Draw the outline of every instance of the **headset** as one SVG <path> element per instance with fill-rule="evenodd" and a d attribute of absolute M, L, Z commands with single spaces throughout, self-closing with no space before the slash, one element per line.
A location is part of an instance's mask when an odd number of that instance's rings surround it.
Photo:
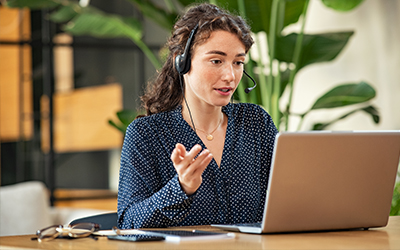
<path fill-rule="evenodd" d="M 199 26 L 199 24 L 195 24 L 197 25 L 191 31 L 184 50 L 183 54 L 180 54 L 175 57 L 175 67 L 179 74 L 182 75 L 186 74 L 190 70 L 191 64 L 191 57 L 190 50 L 192 42 L 197 31 Z M 249 87 L 245 89 L 245 93 L 250 93 L 257 85 L 256 81 L 244 70 L 243 71 L 243 72 L 246 76 L 250 78 L 254 84 L 253 87 Z"/>
<path fill-rule="evenodd" d="M 199 25 L 198 23 L 191 31 L 185 47 L 184 53 L 176 56 L 175 61 L 175 65 L 176 69 L 180 75 L 184 75 L 185 74 L 190 70 L 191 64 L 191 57 L 190 50 L 193 38 L 198 29 Z"/>

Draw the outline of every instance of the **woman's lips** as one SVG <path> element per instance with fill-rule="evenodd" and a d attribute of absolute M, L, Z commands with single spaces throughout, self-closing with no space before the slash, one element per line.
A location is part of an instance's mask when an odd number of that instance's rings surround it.
<path fill-rule="evenodd" d="M 218 93 L 222 95 L 227 96 L 231 94 L 232 88 L 218 88 L 216 89 L 215 89 Z"/>

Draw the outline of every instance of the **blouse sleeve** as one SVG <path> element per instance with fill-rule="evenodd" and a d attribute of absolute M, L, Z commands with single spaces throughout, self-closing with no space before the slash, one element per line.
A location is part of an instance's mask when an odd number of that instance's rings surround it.
<path fill-rule="evenodd" d="M 125 137 L 121 157 L 121 165 L 119 181 L 118 200 L 118 227 L 122 229 L 153 227 L 166 227 L 183 220 L 188 214 L 195 195 L 188 197 L 182 190 L 178 180 L 178 176 L 174 171 L 169 180 L 163 180 L 160 173 L 164 169 L 173 166 L 171 161 L 171 166 L 162 166 L 168 164 L 164 161 L 157 160 L 165 157 L 162 152 L 157 152 L 156 148 L 163 148 L 158 141 L 154 139 L 155 131 L 151 131 L 151 126 L 142 122 L 137 122 L 140 118 L 132 123 L 128 128 Z"/>

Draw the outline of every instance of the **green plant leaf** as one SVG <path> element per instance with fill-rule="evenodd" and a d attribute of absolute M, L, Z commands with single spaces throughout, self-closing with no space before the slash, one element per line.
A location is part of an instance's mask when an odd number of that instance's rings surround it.
<path fill-rule="evenodd" d="M 136 117 L 140 112 L 139 112 L 132 110 L 121 110 L 116 113 L 119 120 L 119 122 L 118 124 L 111 120 L 108 120 L 108 123 L 120 131 L 124 133 L 125 133 L 127 128 L 129 125 Z"/>
<path fill-rule="evenodd" d="M 375 97 L 376 93 L 374 89 L 367 83 L 363 81 L 357 84 L 345 84 L 335 87 L 319 98 L 317 100 L 312 107 L 311 110 L 326 108 L 334 108 L 365 102 Z"/>
<path fill-rule="evenodd" d="M 193 4 L 194 1 L 192 0 L 179 0 L 177 1 L 183 5 L 183 6 L 187 6 L 191 4 Z"/>
<path fill-rule="evenodd" d="M 117 125 L 114 121 L 110 120 L 108 120 L 108 123 L 112 126 L 119 130 L 121 132 L 125 134 L 127 127 L 123 125 Z"/>
<path fill-rule="evenodd" d="M 380 117 L 379 118 L 379 113 L 374 106 L 369 106 L 357 109 L 356 109 L 341 116 L 329 122 L 323 123 L 317 123 L 313 125 L 312 130 L 323 130 L 327 128 L 327 127 L 340 120 L 344 119 L 358 111 L 363 111 L 370 115 L 375 123 L 379 123 Z"/>
<path fill-rule="evenodd" d="M 140 22 L 133 18 L 127 17 L 121 17 L 116 15 L 112 15 L 106 14 L 93 8 L 87 7 L 86 8 L 82 8 L 83 12 L 70 21 L 67 25 L 64 26 L 64 30 L 71 33 L 75 35 L 90 35 L 95 37 L 108 38 L 125 37 L 130 38 L 135 41 L 141 39 L 142 35 L 142 30 Z"/>
<path fill-rule="evenodd" d="M 141 23 L 136 19 L 132 17 L 123 17 L 116 15 L 107 14 L 91 6 L 85 7 L 78 6 L 77 1 L 59 0 L 12 0 L 10 5 L 20 7 L 28 7 L 33 9 L 38 8 L 38 9 L 42 8 L 55 7 L 63 5 L 64 7 L 55 10 L 50 17 L 53 22 L 69 22 L 61 28 L 72 35 L 87 35 L 102 38 L 129 38 L 139 47 L 148 58 L 156 69 L 161 67 L 160 61 L 150 48 L 141 40 L 142 36 L 142 30 Z M 160 14 L 165 10 L 159 9 Z M 148 1 L 138 1 L 141 2 L 150 2 Z"/>
<path fill-rule="evenodd" d="M 53 8 L 61 5 L 60 1 L 52 0 L 8 0 L 7 2 L 6 0 L 6 5 L 11 8 L 22 8 L 26 7 L 33 10 L 41 9 L 46 8 Z"/>
<path fill-rule="evenodd" d="M 284 27 L 285 27 L 291 24 L 298 22 L 299 18 L 301 15 L 303 9 L 306 2 L 305 0 L 286 0 L 285 10 Z"/>
<path fill-rule="evenodd" d="M 375 123 L 378 124 L 380 122 L 380 118 L 378 110 L 373 106 L 369 106 L 362 109 L 362 110 L 371 115 L 372 118 Z"/>
<path fill-rule="evenodd" d="M 400 215 L 400 182 L 398 182 L 395 186 L 393 194 L 391 208 L 390 212 L 390 216 L 393 216 Z"/>
<path fill-rule="evenodd" d="M 155 22 L 155 23 L 169 31 L 172 30 L 173 27 L 178 15 L 177 13 L 171 13 L 167 12 L 167 10 L 160 7 L 152 3 L 151 1 L 147 0 L 127 0 L 136 6 L 142 13 L 144 15 Z"/>
<path fill-rule="evenodd" d="M 135 119 L 138 114 L 138 112 L 131 110 L 122 110 L 118 112 L 117 111 L 117 116 L 121 122 L 123 124 L 127 126 Z"/>
<path fill-rule="evenodd" d="M 136 19 L 132 17 L 124 17 L 104 13 L 97 9 L 90 7 L 82 8 L 82 12 L 74 18 L 63 27 L 63 30 L 74 35 L 88 35 L 101 38 L 113 38 L 122 37 L 129 38 L 141 49 L 151 62 L 156 69 L 161 67 L 159 59 L 156 56 L 142 40 L 142 30 L 141 23 Z"/>
<path fill-rule="evenodd" d="M 310 35 L 304 35 L 299 63 L 297 66 L 298 70 L 312 63 L 332 61 L 343 49 L 352 35 L 353 35 L 353 32 L 337 32 L 335 33 L 329 33 Z M 293 54 L 298 34 L 293 33 L 283 37 L 278 37 L 276 44 L 276 57 L 279 61 L 288 62 L 292 62 L 293 58 Z"/>
<path fill-rule="evenodd" d="M 245 4 L 246 18 L 251 28 L 254 33 L 258 33 L 260 31 L 265 31 L 269 34 L 270 20 L 270 16 L 271 10 L 272 0 L 245 0 Z M 285 12 L 284 23 L 283 28 L 289 25 L 297 22 L 301 14 L 303 7 L 305 3 L 305 0 L 297 0 L 295 1 L 285 0 Z M 237 0 L 217 0 L 218 5 L 229 10 L 231 13 L 239 14 Z M 180 2 L 188 2 L 183 0 Z"/>
<path fill-rule="evenodd" d="M 330 123 L 330 122 L 328 123 L 317 123 L 313 125 L 312 130 L 316 130 L 320 131 L 318 130 L 323 130 L 332 123 Z"/>
<path fill-rule="evenodd" d="M 331 8 L 337 11 L 349 11 L 353 9 L 359 5 L 364 0 L 322 0 L 322 3 L 329 8 Z"/>
<path fill-rule="evenodd" d="M 59 8 L 50 14 L 50 20 L 56 23 L 61 23 L 69 21 L 78 15 L 79 14 L 77 13 L 81 11 L 81 7 L 78 5 L 80 4 L 72 3 L 71 4 L 63 6 Z"/>

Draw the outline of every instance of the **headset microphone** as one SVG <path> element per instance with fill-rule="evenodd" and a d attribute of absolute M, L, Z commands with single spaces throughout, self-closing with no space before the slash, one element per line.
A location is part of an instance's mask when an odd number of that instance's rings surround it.
<path fill-rule="evenodd" d="M 253 87 L 249 87 L 245 89 L 245 93 L 247 94 L 251 92 L 257 85 L 256 81 L 244 70 L 243 71 L 243 72 L 247 77 L 251 79 L 254 84 L 254 85 Z"/>

